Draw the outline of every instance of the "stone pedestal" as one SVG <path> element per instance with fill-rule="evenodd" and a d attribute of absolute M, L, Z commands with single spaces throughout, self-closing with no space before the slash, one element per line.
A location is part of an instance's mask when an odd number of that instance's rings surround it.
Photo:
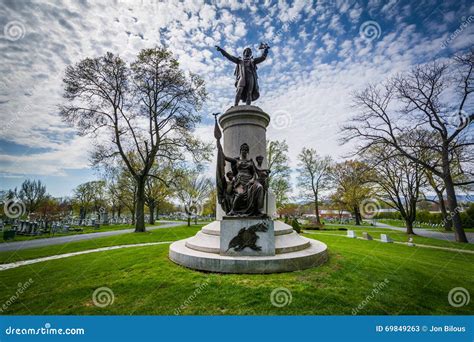
<path fill-rule="evenodd" d="M 220 255 L 250 256 L 270 256 L 275 255 L 275 240 L 273 220 L 268 219 L 250 218 L 241 218 L 225 217 L 221 222 L 222 229 L 220 236 Z"/>
<path fill-rule="evenodd" d="M 269 191 L 264 208 L 270 219 L 243 217 L 227 217 L 218 203 L 216 221 L 205 226 L 193 237 L 175 242 L 170 246 L 169 257 L 173 262 L 192 269 L 211 272 L 228 273 L 264 273 L 287 272 L 313 267 L 324 263 L 328 258 L 327 247 L 324 243 L 303 237 L 298 234 L 288 225 L 280 221 L 273 221 L 276 210 L 273 194 Z M 224 154 L 231 157 L 237 157 L 240 153 L 240 147 L 244 142 L 250 146 L 249 157 L 255 160 L 258 155 L 264 156 L 263 167 L 267 169 L 266 138 L 266 130 L 271 118 L 257 106 L 239 106 L 228 109 L 219 119 L 219 123 L 222 129 Z M 226 171 L 230 171 L 230 165 L 226 164 Z"/>
<path fill-rule="evenodd" d="M 247 143 L 250 147 L 249 157 L 254 160 L 259 155 L 264 156 L 263 167 L 267 169 L 266 140 L 266 129 L 269 125 L 270 119 L 269 115 L 260 108 L 256 106 L 252 106 L 242 105 L 243 106 L 232 107 L 227 110 L 224 114 L 219 117 L 219 125 L 221 126 L 223 134 L 223 146 L 224 154 L 228 156 L 235 157 L 239 156 L 240 152 L 240 147 L 243 143 Z M 268 216 L 273 217 L 276 215 L 276 211 L 274 194 L 270 191 L 266 196 L 264 210 Z M 218 203 L 217 208 L 216 219 L 221 220 L 225 214 Z M 226 164 L 226 172 L 230 170 L 230 166 Z"/>
<path fill-rule="evenodd" d="M 322 242 L 300 236 L 288 225 L 280 221 L 274 221 L 275 255 L 262 256 L 242 255 L 221 255 L 220 234 L 224 234 L 223 221 L 215 221 L 203 227 L 194 237 L 174 242 L 170 247 L 169 256 L 171 261 L 191 269 L 209 272 L 226 273 L 247 273 L 251 274 L 289 272 L 317 266 L 326 262 L 328 257 L 327 246 Z"/>
<path fill-rule="evenodd" d="M 249 157 L 255 160 L 258 155 L 264 156 L 263 166 L 267 168 L 266 151 L 266 129 L 270 121 L 270 116 L 257 106 L 248 105 L 229 108 L 224 114 L 219 117 L 219 123 L 222 129 L 224 140 L 223 145 L 224 153 L 229 156 L 235 157 L 239 156 L 240 151 L 240 147 L 243 143 L 247 143 L 250 147 Z M 231 170 L 229 166 L 226 166 L 227 170 Z"/>

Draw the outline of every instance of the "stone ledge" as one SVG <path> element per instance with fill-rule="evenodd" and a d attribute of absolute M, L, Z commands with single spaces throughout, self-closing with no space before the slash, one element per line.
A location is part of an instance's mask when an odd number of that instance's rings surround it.
<path fill-rule="evenodd" d="M 274 221 L 275 236 L 287 234 L 291 234 L 294 231 L 292 227 L 287 224 L 284 223 L 278 220 Z M 220 221 L 213 221 L 202 228 L 201 231 L 206 234 L 211 235 L 215 235 L 219 236 L 220 234 Z"/>
<path fill-rule="evenodd" d="M 325 244 L 317 240 L 307 239 L 310 243 L 308 248 L 299 251 L 271 256 L 226 256 L 198 251 L 188 248 L 186 244 L 187 239 L 174 242 L 170 247 L 169 254 L 170 260 L 182 266 L 196 270 L 203 271 L 221 273 L 242 273 L 255 274 L 272 273 L 289 272 L 317 266 L 326 262 L 328 258 L 327 247 Z"/>
<path fill-rule="evenodd" d="M 239 106 L 230 108 L 223 114 L 218 119 L 223 131 L 225 131 L 229 128 L 233 126 L 240 125 L 254 125 L 262 127 L 264 130 L 269 124 L 270 120 L 270 116 L 266 113 L 260 108 L 256 106 L 248 106 Z"/>

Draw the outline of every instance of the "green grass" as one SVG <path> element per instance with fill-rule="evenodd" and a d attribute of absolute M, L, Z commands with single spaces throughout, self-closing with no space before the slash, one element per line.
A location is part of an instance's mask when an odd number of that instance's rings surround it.
<path fill-rule="evenodd" d="M 38 248 L 27 249 L 9 252 L 0 252 L 0 263 L 8 263 L 17 261 L 30 259 L 85 250 L 111 246 L 151 242 L 166 241 L 170 241 L 182 239 L 196 233 L 202 225 L 192 225 L 191 227 L 183 226 L 168 228 L 163 228 L 143 233 L 133 233 L 114 236 L 97 238 L 92 240 L 81 241 Z"/>
<path fill-rule="evenodd" d="M 449 305 L 447 297 L 450 290 L 455 287 L 464 287 L 472 294 L 474 290 L 474 255 L 348 238 L 339 235 L 307 234 L 328 244 L 330 256 L 329 262 L 320 267 L 289 273 L 265 275 L 228 275 L 204 273 L 190 270 L 174 264 L 167 258 L 169 245 L 141 247 L 96 253 L 40 263 L 0 272 L 0 307 L 17 291 L 19 283 L 26 283 L 30 277 L 34 282 L 2 314 L 78 314 L 105 315 L 112 314 L 129 315 L 146 314 L 173 315 L 180 309 L 180 314 L 245 315 L 264 314 L 318 315 L 337 314 L 350 315 L 356 307 L 372 294 L 372 298 L 357 314 L 441 315 L 448 314 L 471 314 L 474 308 L 473 301 L 465 306 L 456 308 Z M 180 227 L 159 230 L 143 234 L 129 234 L 112 238 L 104 238 L 91 241 L 49 247 L 49 252 L 43 249 L 24 251 L 9 258 L 32 257 L 57 252 L 61 253 L 78 250 L 127 243 L 131 243 L 174 240 L 195 234 L 199 227 Z M 115 298 L 113 304 L 103 308 L 95 306 L 92 300 L 93 290 L 104 286 L 112 289 Z M 292 300 L 289 305 L 279 308 L 271 305 L 270 296 L 273 290 L 282 287 L 291 291 Z M 385 280 L 389 283 L 374 296 L 374 284 Z"/>
<path fill-rule="evenodd" d="M 93 227 L 89 227 L 85 226 L 86 227 L 73 226 L 70 228 L 82 228 L 82 231 L 71 231 L 68 233 L 62 233 L 35 235 L 31 236 L 25 235 L 16 235 L 14 239 L 6 241 L 0 238 L 0 243 L 5 243 L 17 241 L 24 241 L 37 239 L 58 237 L 63 236 L 77 235 L 81 234 L 94 233 L 119 230 L 130 229 L 135 227 L 134 225 L 124 224 L 116 224 L 114 225 L 102 225 L 97 229 Z M 146 223 L 146 227 L 154 226 L 158 226 L 163 223 L 157 221 L 154 225 Z"/>

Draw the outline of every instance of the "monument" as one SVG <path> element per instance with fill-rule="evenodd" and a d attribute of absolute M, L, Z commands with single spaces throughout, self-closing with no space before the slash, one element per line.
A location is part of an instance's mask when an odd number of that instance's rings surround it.
<path fill-rule="evenodd" d="M 224 273 L 269 273 L 294 271 L 320 265 L 327 260 L 327 246 L 321 242 L 300 236 L 289 225 L 274 219 L 275 213 L 272 196 L 267 181 L 272 172 L 267 167 L 266 152 L 266 129 L 270 122 L 270 116 L 260 108 L 250 104 L 260 96 L 257 78 L 257 64 L 265 60 L 268 53 L 269 45 L 261 43 L 260 48 L 264 51 L 260 57 L 253 58 L 251 48 L 244 49 L 242 58 L 232 56 L 219 47 L 216 48 L 228 59 L 236 64 L 235 75 L 236 95 L 234 105 L 218 118 L 216 113 L 214 131 L 217 153 L 216 178 L 217 198 L 218 202 L 216 220 L 205 226 L 193 237 L 175 242 L 170 246 L 169 257 L 173 262 L 189 268 L 204 271 Z M 238 105 L 242 99 L 246 104 Z"/>

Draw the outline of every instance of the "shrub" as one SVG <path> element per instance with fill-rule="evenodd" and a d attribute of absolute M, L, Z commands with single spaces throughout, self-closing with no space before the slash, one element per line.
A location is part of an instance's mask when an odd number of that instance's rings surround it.
<path fill-rule="evenodd" d="M 295 218 L 294 217 L 291 223 L 292 228 L 298 233 L 302 232 L 301 231 L 301 227 L 297 219 Z"/>
<path fill-rule="evenodd" d="M 304 225 L 303 228 L 309 230 L 320 230 L 321 228 L 320 226 L 316 225 L 308 224 L 310 225 Z"/>

